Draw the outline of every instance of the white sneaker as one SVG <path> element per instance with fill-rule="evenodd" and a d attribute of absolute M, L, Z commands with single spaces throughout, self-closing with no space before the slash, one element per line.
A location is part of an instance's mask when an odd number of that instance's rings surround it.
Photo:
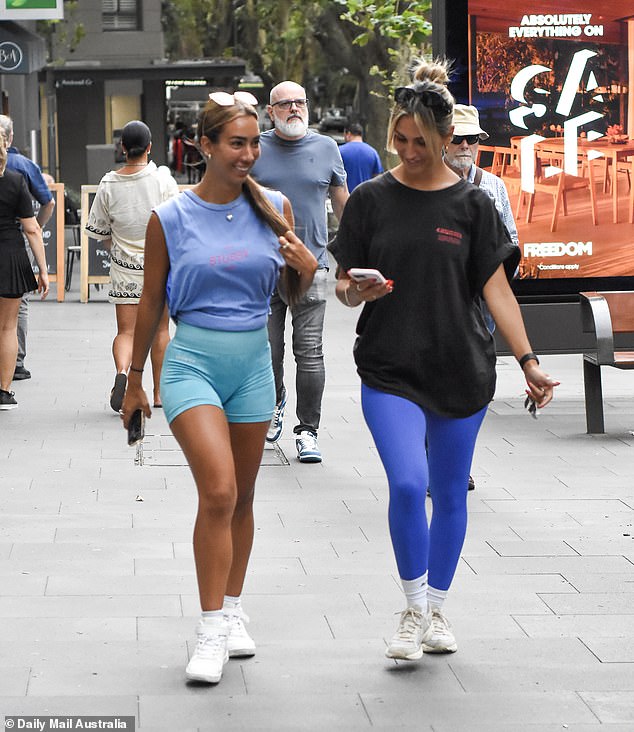
<path fill-rule="evenodd" d="M 389 658 L 408 660 L 416 660 L 421 658 L 423 654 L 423 642 L 428 640 L 431 636 L 431 622 L 429 614 L 424 614 L 413 607 L 409 607 L 400 614 L 399 628 L 392 638 L 384 654 Z"/>
<path fill-rule="evenodd" d="M 318 463 L 322 462 L 322 456 L 317 443 L 317 437 L 315 433 L 311 431 L 305 430 L 300 432 L 296 436 L 296 447 L 298 455 L 298 460 L 303 463 Z"/>
<path fill-rule="evenodd" d="M 426 653 L 454 653 L 457 649 L 457 645 L 455 637 L 451 629 L 451 625 L 438 607 L 431 610 L 431 636 L 423 642 L 423 651 Z"/>
<path fill-rule="evenodd" d="M 243 612 L 241 608 L 223 608 L 224 616 L 228 625 L 228 629 L 227 649 L 229 657 L 249 657 L 255 655 L 255 643 L 246 630 L 245 623 L 249 622 L 248 616 Z"/>
<path fill-rule="evenodd" d="M 282 401 L 276 405 L 266 436 L 266 441 L 270 443 L 275 443 L 280 439 L 283 428 L 283 422 L 287 397 L 285 394 Z"/>
<path fill-rule="evenodd" d="M 200 681 L 210 683 L 218 683 L 221 678 L 224 665 L 228 659 L 227 645 L 228 627 L 224 620 L 213 624 L 201 621 L 197 628 L 197 645 L 186 668 L 186 675 L 189 680 Z"/>

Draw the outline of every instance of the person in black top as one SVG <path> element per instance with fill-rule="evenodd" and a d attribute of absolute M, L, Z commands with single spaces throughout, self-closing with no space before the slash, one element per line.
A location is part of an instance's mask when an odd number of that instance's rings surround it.
<path fill-rule="evenodd" d="M 397 88 L 388 131 L 388 151 L 396 153 L 401 161 L 394 169 L 356 187 L 346 205 L 337 235 L 330 248 L 338 263 L 337 298 L 350 308 L 365 304 L 358 322 L 354 356 L 362 384 L 362 409 L 387 474 L 390 494 L 389 523 L 394 552 L 407 603 L 385 655 L 407 661 L 421 658 L 423 652 L 454 652 L 457 642 L 441 609 L 456 570 L 466 531 L 468 478 L 477 434 L 495 389 L 495 346 L 478 305 L 478 296 L 483 296 L 500 330 L 523 369 L 529 398 L 540 408 L 551 400 L 556 382 L 541 369 L 527 339 L 519 308 L 508 283 L 517 265 L 518 249 L 511 241 L 488 194 L 457 176 L 443 161 L 442 150 L 452 139 L 453 98 L 447 89 L 447 64 L 422 62 L 414 69 L 412 85 Z M 354 281 L 347 272 L 352 268 L 377 268 L 388 281 Z M 429 527 L 424 507 L 427 483 L 432 485 L 433 516 Z"/>
<path fill-rule="evenodd" d="M 48 293 L 49 283 L 41 229 L 33 214 L 33 204 L 24 179 L 20 173 L 6 169 L 7 157 L 7 139 L 0 129 L 0 410 L 12 410 L 18 406 L 13 393 L 9 391 L 15 368 L 18 349 L 17 332 L 18 313 L 22 296 L 27 292 L 37 289 L 44 299 Z M 23 232 L 27 239 L 39 268 L 38 280 L 34 276 L 24 244 Z"/>

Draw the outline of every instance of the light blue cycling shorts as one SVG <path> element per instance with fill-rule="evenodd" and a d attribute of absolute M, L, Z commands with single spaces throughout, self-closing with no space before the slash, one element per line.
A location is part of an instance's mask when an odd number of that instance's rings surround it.
<path fill-rule="evenodd" d="M 213 405 L 223 409 L 229 422 L 251 423 L 271 420 L 275 406 L 275 391 L 267 327 L 252 331 L 231 332 L 206 329 L 180 322 L 174 338 L 168 345 L 162 367 L 160 389 L 164 411 L 167 419 L 170 423 L 182 412 L 200 405 Z"/>

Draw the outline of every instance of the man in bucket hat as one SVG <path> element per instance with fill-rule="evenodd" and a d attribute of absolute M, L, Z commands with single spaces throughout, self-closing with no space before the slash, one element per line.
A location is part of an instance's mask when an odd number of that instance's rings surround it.
<path fill-rule="evenodd" d="M 455 104 L 453 120 L 454 128 L 453 137 L 446 147 L 445 162 L 455 173 L 472 183 L 478 185 L 492 198 L 514 244 L 519 247 L 518 234 L 506 188 L 501 178 L 479 168 L 475 164 L 479 142 L 488 139 L 489 135 L 480 127 L 478 110 L 473 106 Z"/>

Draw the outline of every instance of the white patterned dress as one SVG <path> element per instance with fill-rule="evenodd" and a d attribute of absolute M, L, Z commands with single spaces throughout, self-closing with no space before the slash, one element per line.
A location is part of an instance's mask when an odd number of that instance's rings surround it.
<path fill-rule="evenodd" d="M 144 251 L 146 227 L 153 208 L 177 194 L 178 190 L 176 182 L 165 167 L 158 168 L 153 161 L 133 174 L 127 175 L 114 171 L 107 173 L 100 182 L 90 211 L 86 228 L 90 237 L 101 240 L 112 239 L 111 253 L 109 302 L 137 304 L 141 296 L 143 285 Z"/>

